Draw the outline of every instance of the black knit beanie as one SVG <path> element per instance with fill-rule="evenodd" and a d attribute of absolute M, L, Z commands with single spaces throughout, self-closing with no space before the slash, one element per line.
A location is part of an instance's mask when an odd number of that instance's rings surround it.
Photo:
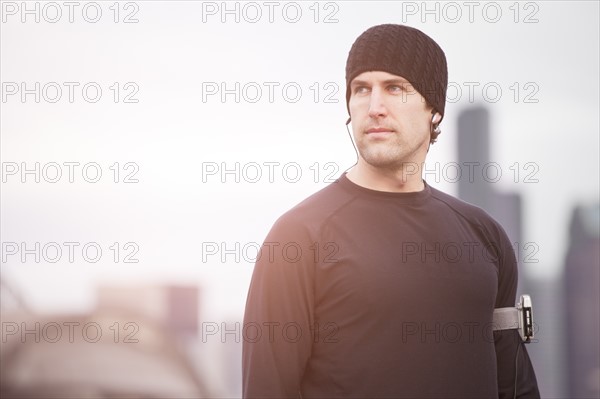
<path fill-rule="evenodd" d="M 349 53 L 346 66 L 346 96 L 347 108 L 350 97 L 350 84 L 353 79 L 360 74 L 367 71 L 382 71 L 401 76 L 409 81 L 412 85 L 443 118 L 444 113 L 448 78 L 446 58 L 444 53 L 436 42 L 418 29 L 402 25 L 385 24 L 369 28 L 356 39 Z"/>

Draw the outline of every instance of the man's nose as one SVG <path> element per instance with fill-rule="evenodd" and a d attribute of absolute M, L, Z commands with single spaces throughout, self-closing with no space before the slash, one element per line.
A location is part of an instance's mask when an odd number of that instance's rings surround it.
<path fill-rule="evenodd" d="M 387 107 L 386 109 L 383 93 L 378 89 L 373 89 L 371 93 L 369 105 L 369 117 L 374 118 L 381 117 L 387 115 Z"/>

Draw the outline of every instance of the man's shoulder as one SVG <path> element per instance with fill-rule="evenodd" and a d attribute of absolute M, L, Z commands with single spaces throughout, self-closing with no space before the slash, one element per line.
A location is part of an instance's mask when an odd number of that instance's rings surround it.
<path fill-rule="evenodd" d="M 470 223 L 481 227 L 489 231 L 496 233 L 503 231 L 503 229 L 499 222 L 485 210 L 478 206 L 441 191 L 430 186 L 433 198 L 445 207 Z"/>
<path fill-rule="evenodd" d="M 278 218 L 276 224 L 286 224 L 299 227 L 302 226 L 310 228 L 318 227 L 339 209 L 352 200 L 353 196 L 341 186 L 339 179 L 312 194 L 287 211 Z"/>

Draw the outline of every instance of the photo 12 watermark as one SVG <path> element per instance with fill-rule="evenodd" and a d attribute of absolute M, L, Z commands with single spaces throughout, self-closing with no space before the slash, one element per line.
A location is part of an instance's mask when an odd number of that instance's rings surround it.
<path fill-rule="evenodd" d="M 132 81 L 124 82 L 99 83 L 94 81 L 80 82 L 75 81 L 61 82 L 42 82 L 38 81 L 28 82 L 3 81 L 1 84 L 1 103 L 49 103 L 53 104 L 58 103 L 99 103 L 101 100 L 116 103 L 121 103 L 128 104 L 139 103 L 138 93 L 140 89 L 138 84 Z"/>
<path fill-rule="evenodd" d="M 477 1 L 465 1 L 461 2 L 449 1 L 401 1 L 401 23 L 443 23 L 455 24 L 460 23 L 483 23 L 495 24 L 505 20 L 514 23 L 534 24 L 539 23 L 539 16 L 540 6 L 538 2 L 525 1 L 502 1 L 498 2 L 492 1 L 481 2 Z"/>
<path fill-rule="evenodd" d="M 313 242 L 308 245 L 293 241 L 283 242 L 272 242 L 266 241 L 262 245 L 256 242 L 224 242 L 206 241 L 201 243 L 201 255 L 202 263 L 220 262 L 223 263 L 232 262 L 239 263 L 243 262 L 252 263 L 262 260 L 271 263 L 278 261 L 290 263 L 308 262 L 321 263 L 338 263 L 336 256 L 339 252 L 339 246 L 334 242 Z"/>
<path fill-rule="evenodd" d="M 334 183 L 339 176 L 340 172 L 340 166 L 334 162 L 313 162 L 309 163 L 289 161 L 291 162 L 268 161 L 260 162 L 225 162 L 207 161 L 201 163 L 201 183 L 218 182 L 223 184 L 232 183 L 295 183 L 302 182 L 325 183 Z"/>
<path fill-rule="evenodd" d="M 205 1 L 201 3 L 201 20 L 203 24 L 212 23 L 234 23 L 238 24 L 242 23 L 249 24 L 266 23 L 270 24 L 279 23 L 295 24 L 301 22 L 332 24 L 339 23 L 340 3 L 329 1 L 298 2 L 290 1 L 283 2 L 273 1 L 258 2 L 252 1 L 223 1 L 219 2 Z"/>
<path fill-rule="evenodd" d="M 277 321 L 251 322 L 242 323 L 238 322 L 214 322 L 206 321 L 201 323 L 201 342 L 206 343 L 213 341 L 224 343 L 231 342 L 260 343 L 258 342 L 279 343 L 277 342 L 292 344 L 299 343 L 302 339 L 307 340 L 315 344 L 320 343 L 330 344 L 338 343 L 340 338 L 338 337 L 339 327 L 335 322 L 315 322 L 314 324 L 307 326 L 294 321 L 282 322 Z"/>
<path fill-rule="evenodd" d="M 135 24 L 139 22 L 140 3 L 128 1 L 105 1 L 93 2 L 65 1 L 61 2 L 49 1 L 1 1 L 2 24 L 19 23 L 23 24 L 40 23 L 52 24 L 63 23 L 72 24 L 82 22 L 93 24 L 103 21 L 108 21 L 115 23 Z"/>
<path fill-rule="evenodd" d="M 136 336 L 140 329 L 138 324 L 134 322 L 106 322 L 100 323 L 93 321 L 85 322 L 77 321 L 44 321 L 46 322 L 32 321 L 26 322 L 2 321 L 1 326 L 2 343 L 6 343 L 10 340 L 17 340 L 21 343 L 38 343 L 42 342 L 51 343 L 71 343 L 82 342 L 94 344 L 100 341 L 103 337 L 115 343 L 139 343 L 139 339 Z"/>
<path fill-rule="evenodd" d="M 401 259 L 401 263 L 418 263 L 437 264 L 441 263 L 450 264 L 477 264 L 481 261 L 490 262 L 495 262 L 499 261 L 501 252 L 497 243 L 490 242 L 486 243 L 475 241 L 404 241 L 399 244 Z M 538 243 L 532 241 L 523 243 L 517 241 L 511 243 L 511 249 L 521 263 L 540 263 L 536 256 L 539 252 L 540 248 Z"/>
<path fill-rule="evenodd" d="M 206 81 L 201 83 L 201 95 L 202 103 L 246 103 L 250 104 L 261 103 L 285 103 L 292 104 L 297 103 L 303 100 L 315 103 L 335 104 L 339 102 L 338 94 L 340 90 L 338 84 L 330 81 L 326 82 L 321 82 L 301 83 L 293 81 L 280 82 L 274 81 L 264 81 L 260 82 L 254 81 L 247 82 L 233 81 L 210 81 Z"/>
<path fill-rule="evenodd" d="M 510 85 L 492 81 L 478 82 L 480 81 L 469 81 L 459 82 L 449 81 L 446 94 L 446 101 L 449 103 L 467 102 L 471 104 L 482 102 L 490 104 L 494 104 L 503 100 L 512 103 L 531 104 L 535 104 L 539 103 L 538 93 L 540 92 L 540 87 L 538 83 L 534 81 L 528 81 L 524 82 L 514 81 Z"/>
<path fill-rule="evenodd" d="M 497 326 L 494 322 L 485 323 L 470 321 L 455 321 L 445 322 L 435 321 L 431 322 L 419 321 L 402 321 L 400 324 L 400 341 L 404 344 L 448 344 L 484 342 L 491 343 L 495 342 L 494 332 Z M 513 335 L 514 343 L 521 344 L 522 340 L 518 333 Z M 534 333 L 538 333 L 539 327 L 537 323 L 533 323 L 533 329 Z M 517 332 L 518 325 L 513 327 Z M 532 340 L 528 342 L 537 342 L 537 340 Z"/>
<path fill-rule="evenodd" d="M 89 183 L 97 183 L 101 181 L 109 181 L 115 183 L 139 183 L 139 178 L 137 175 L 140 169 L 139 165 L 135 162 L 114 162 L 101 165 L 96 162 L 62 161 L 60 162 L 53 161 L 41 163 L 42 162 L 20 162 L 9 161 L 1 163 L 1 179 L 2 183 L 15 182 L 23 184 L 30 183 L 78 183 L 82 182 Z"/>
<path fill-rule="evenodd" d="M 464 161 L 462 162 L 425 162 L 421 164 L 413 163 L 405 163 L 403 170 L 402 177 L 407 180 L 411 175 L 420 174 L 426 181 L 438 183 L 442 182 L 451 183 L 478 183 L 482 182 L 495 184 L 500 182 L 523 183 L 532 184 L 540 182 L 539 177 L 540 168 L 538 163 L 532 161 L 522 162 L 515 162 L 503 165 L 497 162 Z"/>
<path fill-rule="evenodd" d="M 71 264 L 76 263 L 98 263 L 103 257 L 107 257 L 115 263 L 139 263 L 139 259 L 136 257 L 141 247 L 136 242 L 130 241 L 124 243 L 120 242 L 113 242 L 109 244 L 102 244 L 92 241 L 85 242 L 73 241 L 68 241 L 60 243 L 52 241 L 48 242 L 27 242 L 3 241 L 1 244 L 1 255 L 2 263 L 49 263 L 54 264 L 59 262 L 63 263 L 67 262 Z"/>

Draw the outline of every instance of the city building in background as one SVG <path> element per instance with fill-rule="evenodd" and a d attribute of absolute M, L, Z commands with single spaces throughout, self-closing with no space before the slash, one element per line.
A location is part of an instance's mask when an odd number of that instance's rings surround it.
<path fill-rule="evenodd" d="M 563 278 L 565 297 L 563 310 L 564 314 L 564 340 L 566 348 L 566 362 L 568 398 L 600 398 L 600 203 L 589 206 L 576 206 L 573 211 L 570 226 L 570 244 L 565 260 Z"/>
<path fill-rule="evenodd" d="M 542 397 L 565 397 L 564 380 L 564 361 L 562 321 L 560 311 L 560 286 L 554 279 L 530 281 L 523 269 L 528 262 L 538 262 L 532 254 L 537 244 L 533 242 L 526 242 L 523 238 L 523 207 L 521 195 L 517 193 L 500 191 L 495 183 L 498 169 L 490 154 L 490 112 L 484 107 L 472 107 L 462 111 L 458 119 L 458 161 L 462 169 L 467 171 L 471 168 L 478 173 L 463 174 L 459 182 L 458 192 L 460 198 L 482 208 L 492 215 L 504 228 L 513 244 L 519 267 L 519 283 L 517 289 L 517 298 L 522 294 L 529 294 L 532 299 L 536 338 L 534 343 L 528 345 L 527 349 L 533 363 Z M 596 279 L 596 291 L 599 286 Z"/>

